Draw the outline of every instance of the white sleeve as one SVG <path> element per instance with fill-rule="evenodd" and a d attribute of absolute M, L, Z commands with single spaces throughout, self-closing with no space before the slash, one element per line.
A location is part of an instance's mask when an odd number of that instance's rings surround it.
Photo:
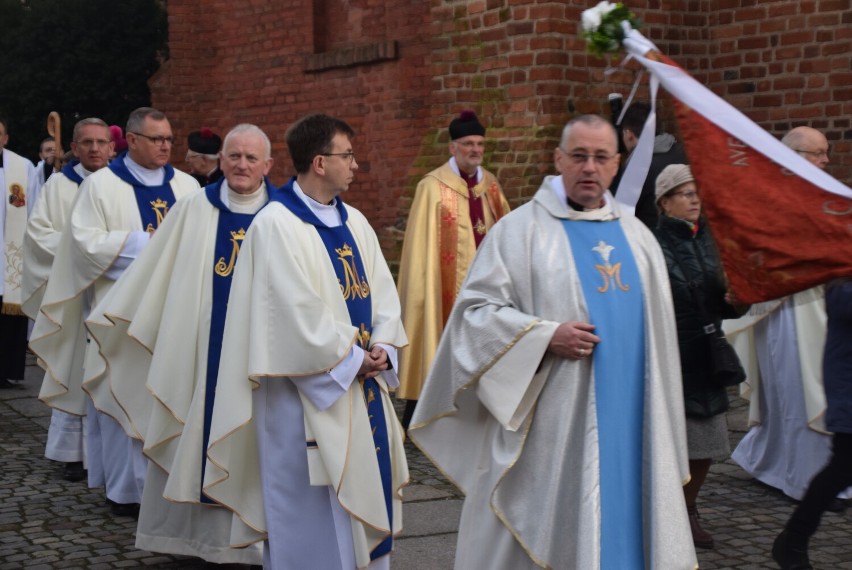
<path fill-rule="evenodd" d="M 289 378 L 296 386 L 311 402 L 319 411 L 323 411 L 333 404 L 339 398 L 346 393 L 357 376 L 364 359 L 364 350 L 354 344 L 348 355 L 335 367 L 327 372 Z"/>

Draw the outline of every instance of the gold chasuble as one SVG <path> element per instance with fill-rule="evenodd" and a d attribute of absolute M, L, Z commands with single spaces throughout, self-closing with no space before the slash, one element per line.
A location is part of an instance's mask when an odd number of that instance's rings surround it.
<path fill-rule="evenodd" d="M 402 253 L 398 283 L 404 327 L 410 339 L 410 345 L 400 352 L 400 386 L 396 393 L 398 398 L 417 400 L 419 396 L 423 381 L 430 367 L 442 332 L 458 292 L 466 276 L 468 268 L 476 253 L 475 231 L 487 231 L 511 209 L 495 176 L 483 168 L 483 179 L 469 191 L 465 181 L 447 163 L 428 174 L 418 184 L 408 220 Z M 483 219 L 473 223 L 470 216 L 469 193 L 483 199 Z"/>

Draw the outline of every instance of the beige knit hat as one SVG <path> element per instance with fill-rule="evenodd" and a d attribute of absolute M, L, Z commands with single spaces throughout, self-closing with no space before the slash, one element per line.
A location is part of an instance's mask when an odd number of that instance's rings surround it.
<path fill-rule="evenodd" d="M 694 182 L 694 177 L 688 165 L 680 164 L 672 164 L 663 169 L 656 179 L 655 198 L 657 204 L 661 198 L 670 191 L 687 182 Z"/>

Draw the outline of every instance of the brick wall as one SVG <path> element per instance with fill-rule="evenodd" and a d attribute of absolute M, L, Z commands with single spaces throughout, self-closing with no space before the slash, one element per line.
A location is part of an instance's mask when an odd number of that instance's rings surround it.
<path fill-rule="evenodd" d="M 168 113 L 179 137 L 205 124 L 224 132 L 238 122 L 255 122 L 273 139 L 274 181 L 282 184 L 291 173 L 282 136 L 289 123 L 306 113 L 319 111 L 343 117 L 359 132 L 354 145 L 361 171 L 346 199 L 366 213 L 379 234 L 388 259 L 395 264 L 413 190 L 418 178 L 447 159 L 447 123 L 460 109 L 474 108 L 488 127 L 487 167 L 496 172 L 515 206 L 530 197 L 545 174 L 552 172 L 552 151 L 563 123 L 575 113 L 608 112 L 607 95 L 612 92 L 627 94 L 638 69 L 635 65 L 605 76 L 606 63 L 587 55 L 577 32 L 581 11 L 597 1 L 487 0 L 254 0 L 237 5 L 219 0 L 169 0 L 171 58 L 151 81 L 154 105 Z M 642 32 L 695 77 L 778 137 L 793 126 L 810 125 L 823 131 L 833 145 L 829 172 L 847 184 L 852 183 L 852 15 L 848 0 L 653 0 L 627 2 L 645 23 Z M 662 117 L 672 129 L 670 106 L 663 95 Z M 186 146 L 178 144 L 174 156 L 179 165 Z"/>

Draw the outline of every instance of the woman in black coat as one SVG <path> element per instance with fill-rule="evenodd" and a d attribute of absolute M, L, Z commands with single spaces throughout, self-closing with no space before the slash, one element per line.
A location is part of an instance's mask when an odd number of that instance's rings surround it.
<path fill-rule="evenodd" d="M 677 324 L 685 403 L 688 448 L 691 481 L 683 488 L 695 547 L 713 548 L 713 537 L 700 527 L 696 503 L 698 494 L 714 458 L 724 458 L 730 454 L 725 412 L 729 406 L 726 388 L 713 382 L 709 326 L 720 329 L 722 319 L 740 317 L 748 307 L 736 306 L 732 297 L 727 293 L 719 256 L 712 238 L 701 217 L 701 201 L 689 166 L 680 164 L 667 166 L 656 179 L 656 198 L 660 216 L 655 232 L 667 261 Z"/>

